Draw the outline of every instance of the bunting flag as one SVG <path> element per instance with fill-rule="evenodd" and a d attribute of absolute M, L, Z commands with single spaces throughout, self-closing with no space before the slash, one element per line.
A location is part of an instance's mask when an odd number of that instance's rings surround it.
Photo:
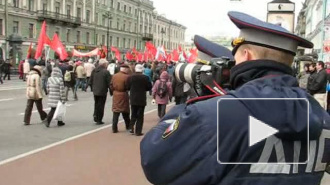
<path fill-rule="evenodd" d="M 31 42 L 27 52 L 27 59 L 31 58 L 32 44 L 32 42 Z"/>
<path fill-rule="evenodd" d="M 35 55 L 35 59 L 37 59 L 41 57 L 42 56 L 42 52 L 45 44 L 50 45 L 51 45 L 51 41 L 47 35 L 46 32 L 46 22 L 44 21 L 41 28 L 40 34 L 38 40 L 38 44 L 37 49 Z"/>
<path fill-rule="evenodd" d="M 85 53 L 80 52 L 74 49 L 73 48 L 72 56 L 83 57 L 88 57 L 95 56 L 100 54 L 100 49 L 98 48 L 95 49 L 89 52 Z"/>
<path fill-rule="evenodd" d="M 121 61 L 121 57 L 120 52 L 117 48 L 112 46 L 111 49 L 112 52 L 115 52 L 115 56 L 118 61 Z"/>
<path fill-rule="evenodd" d="M 53 39 L 50 45 L 50 48 L 56 52 L 59 56 L 62 61 L 66 59 L 68 56 L 67 52 L 65 48 L 62 43 L 58 37 L 59 36 L 55 33 L 53 37 Z"/>

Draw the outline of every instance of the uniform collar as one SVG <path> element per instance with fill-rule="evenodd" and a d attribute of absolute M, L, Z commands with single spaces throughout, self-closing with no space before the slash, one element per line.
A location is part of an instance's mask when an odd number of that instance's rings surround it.
<path fill-rule="evenodd" d="M 230 83 L 232 88 L 235 89 L 250 81 L 267 76 L 274 75 L 282 75 L 286 74 L 288 75 L 292 75 L 293 73 L 292 69 L 288 66 L 284 64 L 275 61 L 269 60 L 254 60 L 252 61 L 247 61 L 237 65 L 232 68 L 231 71 Z"/>

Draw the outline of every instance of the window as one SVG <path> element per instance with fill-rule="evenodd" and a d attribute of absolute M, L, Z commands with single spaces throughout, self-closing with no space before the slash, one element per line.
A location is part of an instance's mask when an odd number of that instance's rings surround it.
<path fill-rule="evenodd" d="M 99 14 L 97 12 L 95 15 L 95 20 L 97 26 L 99 23 Z"/>
<path fill-rule="evenodd" d="M 139 15 L 138 14 L 138 9 L 135 9 L 135 16 Z"/>
<path fill-rule="evenodd" d="M 113 4 L 113 0 L 110 0 L 110 7 L 113 8 L 114 7 Z"/>
<path fill-rule="evenodd" d="M 19 26 L 19 22 L 17 21 L 13 21 L 13 33 L 18 33 Z"/>
<path fill-rule="evenodd" d="M 0 19 L 0 35 L 3 35 L 3 19 Z"/>
<path fill-rule="evenodd" d="M 137 24 L 135 22 L 134 27 L 134 32 L 137 32 Z"/>
<path fill-rule="evenodd" d="M 106 45 L 105 35 L 102 35 L 102 44 L 105 45 Z"/>
<path fill-rule="evenodd" d="M 129 14 L 132 14 L 132 9 L 133 8 L 129 7 Z"/>
<path fill-rule="evenodd" d="M 150 35 L 152 32 L 152 27 L 150 25 L 149 30 Z"/>
<path fill-rule="evenodd" d="M 29 38 L 33 38 L 34 36 L 34 24 L 31 24 L 30 22 L 29 27 Z"/>
<path fill-rule="evenodd" d="M 117 10 L 120 10 L 120 2 L 118 2 L 117 5 Z"/>
<path fill-rule="evenodd" d="M 86 22 L 89 23 L 90 23 L 90 10 L 86 10 Z"/>
<path fill-rule="evenodd" d="M 59 38 L 60 36 L 60 28 L 58 27 L 56 27 L 56 31 L 55 32 L 58 36 Z"/>
<path fill-rule="evenodd" d="M 60 12 L 60 3 L 58 2 L 56 2 L 55 7 L 55 11 L 58 15 Z"/>
<path fill-rule="evenodd" d="M 18 0 L 13 0 L 13 4 L 15 8 L 19 8 L 20 1 Z"/>
<path fill-rule="evenodd" d="M 123 38 L 123 48 L 126 48 L 126 38 Z"/>
<path fill-rule="evenodd" d="M 126 11 L 126 5 L 124 5 L 124 11 L 126 14 L 127 9 Z"/>
<path fill-rule="evenodd" d="M 90 33 L 88 32 L 86 32 L 86 44 L 90 44 Z"/>
<path fill-rule="evenodd" d="M 120 47 L 120 42 L 119 37 L 117 37 L 117 41 L 116 44 L 117 42 L 117 47 Z"/>
<path fill-rule="evenodd" d="M 71 30 L 69 29 L 67 29 L 66 37 L 66 41 L 69 42 L 70 42 L 70 34 Z"/>
<path fill-rule="evenodd" d="M 77 17 L 80 18 L 81 18 L 81 8 L 79 6 L 77 9 Z"/>
<path fill-rule="evenodd" d="M 98 41 L 98 34 L 95 34 L 95 44 L 98 45 L 99 44 Z"/>
<path fill-rule="evenodd" d="M 129 22 L 128 25 L 128 31 L 131 32 L 131 22 Z"/>
<path fill-rule="evenodd" d="M 131 48 L 131 39 L 128 39 L 128 48 Z"/>
<path fill-rule="evenodd" d="M 33 11 L 34 9 L 34 0 L 29 0 L 29 6 L 28 7 L 29 11 Z"/>
<path fill-rule="evenodd" d="M 104 14 L 102 17 L 102 25 L 105 26 L 106 26 L 106 16 Z"/>
<path fill-rule="evenodd" d="M 126 21 L 124 19 L 123 27 L 123 31 L 126 31 Z"/>
<path fill-rule="evenodd" d="M 119 29 L 120 23 L 120 19 L 117 19 L 117 29 Z"/>
<path fill-rule="evenodd" d="M 71 5 L 67 5 L 67 15 L 69 19 L 71 16 Z"/>
<path fill-rule="evenodd" d="M 134 47 L 138 48 L 137 47 L 137 43 L 135 39 L 134 41 Z"/>
<path fill-rule="evenodd" d="M 47 3 L 43 3 L 43 12 L 47 12 Z"/>
<path fill-rule="evenodd" d="M 112 36 L 110 36 L 109 40 L 110 38 L 109 43 L 111 47 L 112 45 Z"/>
<path fill-rule="evenodd" d="M 80 36 L 81 32 L 79 31 L 77 31 L 77 35 L 75 36 L 77 36 L 76 41 L 77 39 L 77 43 L 80 43 Z"/>

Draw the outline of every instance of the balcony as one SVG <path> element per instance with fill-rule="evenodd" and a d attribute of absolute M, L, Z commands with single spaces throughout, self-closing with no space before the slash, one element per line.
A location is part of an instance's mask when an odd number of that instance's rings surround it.
<path fill-rule="evenodd" d="M 80 17 L 76 17 L 69 15 L 59 14 L 55 12 L 53 12 L 41 10 L 37 12 L 38 20 L 43 21 L 43 20 L 47 20 L 56 23 L 54 22 L 58 22 L 64 24 L 69 24 L 75 27 L 81 26 L 81 22 L 82 22 Z"/>
<path fill-rule="evenodd" d="M 142 40 L 145 41 L 152 41 L 153 39 L 153 34 L 144 33 L 142 36 Z"/>

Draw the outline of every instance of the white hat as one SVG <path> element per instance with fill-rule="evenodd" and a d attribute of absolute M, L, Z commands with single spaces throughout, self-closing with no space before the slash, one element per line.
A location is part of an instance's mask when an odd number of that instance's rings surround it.
<path fill-rule="evenodd" d="M 93 63 L 93 59 L 91 58 L 89 58 L 88 61 L 89 63 Z"/>
<path fill-rule="evenodd" d="M 143 72 L 144 68 L 141 64 L 137 64 L 135 67 L 135 72 L 141 72 L 139 73 Z"/>

